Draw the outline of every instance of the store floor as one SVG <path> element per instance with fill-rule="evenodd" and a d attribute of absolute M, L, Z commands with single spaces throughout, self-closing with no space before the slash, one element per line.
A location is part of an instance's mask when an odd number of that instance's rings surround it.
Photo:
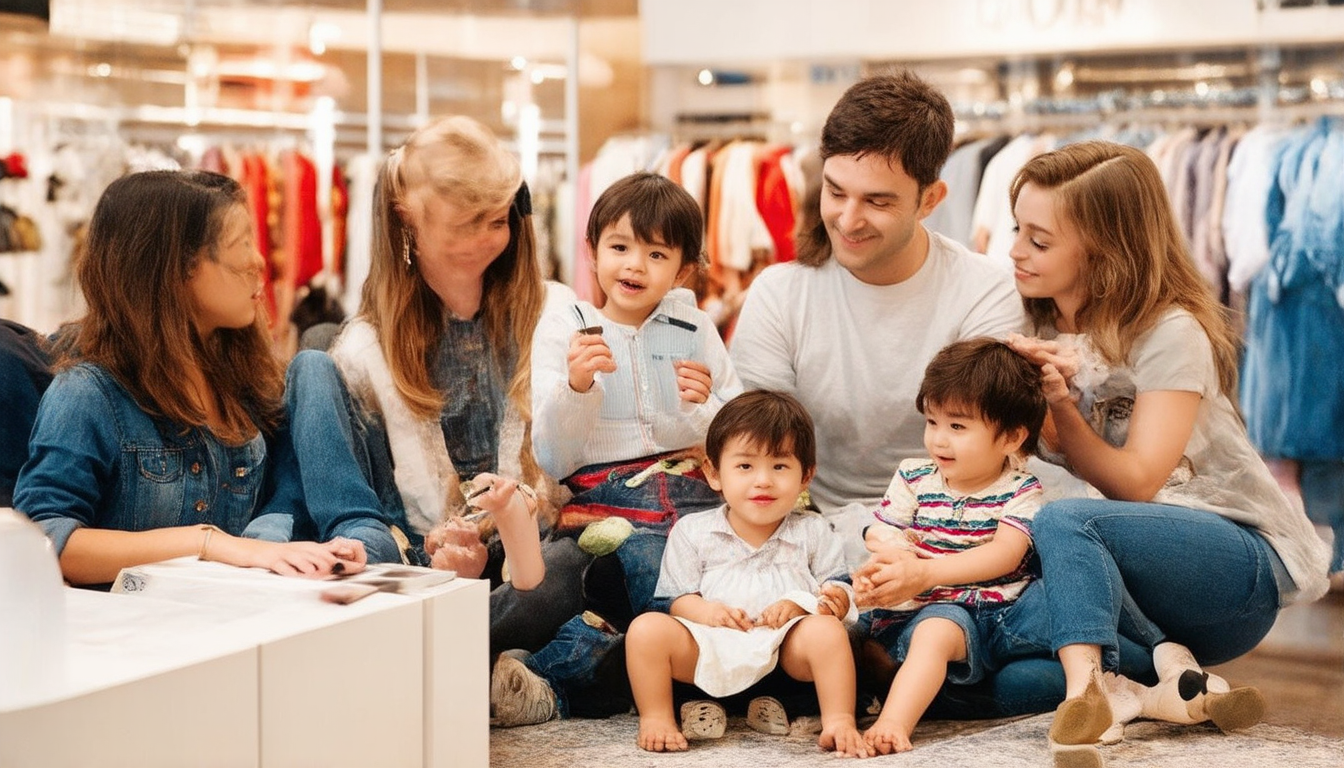
<path fill-rule="evenodd" d="M 1344 602 L 1344 593 L 1332 592 L 1319 602 L 1285 609 L 1270 634 L 1255 650 L 1238 660 L 1212 669 L 1236 684 L 1259 686 L 1269 703 L 1264 724 L 1226 736 L 1210 725 L 1174 726 L 1158 723 L 1131 724 L 1124 743 L 1103 750 L 1109 767 L 1120 768 L 1159 766 L 1166 768 L 1203 768 L 1210 765 L 1310 768 L 1337 768 L 1344 764 Z M 604 720 L 555 721 L 540 726 L 491 730 L 491 768 L 574 768 L 611 765 L 685 768 L 758 763 L 781 767 L 834 765 L 832 758 L 816 749 L 813 736 L 766 737 L 749 731 L 739 719 L 730 719 L 729 734 L 720 742 L 699 742 L 689 752 L 672 755 L 643 754 L 633 745 L 638 719 L 629 715 Z M 908 767 L 977 768 L 986 765 L 1019 768 L 1050 766 L 1045 734 L 1051 717 L 1049 713 L 1028 718 L 999 721 L 922 723 L 915 734 L 915 751 L 877 759 L 877 764 Z"/>

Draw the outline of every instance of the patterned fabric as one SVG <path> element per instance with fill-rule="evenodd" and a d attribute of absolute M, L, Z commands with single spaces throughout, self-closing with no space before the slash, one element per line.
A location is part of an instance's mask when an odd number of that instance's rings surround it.
<path fill-rule="evenodd" d="M 625 461 L 591 465 L 582 468 L 561 482 L 575 495 L 559 512 L 558 532 L 577 535 L 590 523 L 612 517 L 624 518 L 639 528 L 650 529 L 666 534 L 681 514 L 700 511 L 720 505 L 723 499 L 707 484 L 697 451 L 682 451 Z"/>
<path fill-rule="evenodd" d="M 880 523 L 890 526 L 893 535 L 903 538 L 909 547 L 928 557 L 939 557 L 962 552 L 991 541 L 1000 523 L 1009 524 L 1031 537 L 1031 523 L 1041 503 L 1041 485 L 1034 475 L 1011 467 L 995 482 L 983 490 L 970 494 L 962 494 L 949 488 L 933 461 L 925 459 L 911 459 L 902 462 L 875 514 Z M 1032 578 L 1028 570 L 1029 551 L 1017 568 L 1004 576 L 977 584 L 936 587 L 888 610 L 892 612 L 909 612 L 931 603 L 955 603 L 968 606 L 1002 604 L 1016 599 Z"/>

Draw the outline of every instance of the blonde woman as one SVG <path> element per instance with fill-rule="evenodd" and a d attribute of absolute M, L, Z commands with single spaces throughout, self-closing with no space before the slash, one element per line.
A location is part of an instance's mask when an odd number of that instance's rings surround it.
<path fill-rule="evenodd" d="M 1264 699 L 1252 688 L 1234 689 L 1199 665 L 1223 663 L 1250 650 L 1268 633 L 1281 606 L 1325 593 L 1328 551 L 1298 507 L 1290 503 L 1250 444 L 1235 408 L 1236 352 L 1233 333 L 1187 252 L 1156 168 L 1142 151 L 1108 142 L 1083 142 L 1039 156 L 1024 165 L 1009 190 L 1018 232 L 1010 256 L 1036 338 L 1010 337 L 1013 347 L 1040 365 L 1053 430 L 1047 429 L 1047 459 L 1063 464 L 1095 490 L 1088 498 L 1063 499 L 1043 506 L 1033 529 L 1044 572 L 1012 610 L 1038 612 L 1046 650 L 1056 653 L 1065 670 L 1067 699 L 1058 708 L 1050 736 L 1060 765 L 1101 765 L 1094 743 L 1112 724 L 1138 714 L 1179 722 L 1213 721 L 1226 730 L 1252 725 L 1263 715 Z M 1159 685 L 1149 690 L 1101 677 L 1102 668 L 1113 669 L 1120 631 L 1152 648 Z"/>
<path fill-rule="evenodd" d="M 486 128 L 468 117 L 449 117 L 419 129 L 383 161 L 374 196 L 372 262 L 357 316 L 342 329 L 329 353 L 302 351 L 289 366 L 286 398 L 292 424 L 281 446 L 281 487 L 272 510 L 292 516 L 296 531 L 270 529 L 267 535 L 324 538 L 337 534 L 364 542 L 371 561 L 405 561 L 453 569 L 469 577 L 486 576 L 499 586 L 492 595 L 492 627 L 510 639 L 504 647 L 520 646 L 518 636 L 535 630 L 539 647 L 578 609 L 579 595 L 538 590 L 545 573 L 537 520 L 551 515 L 554 483 L 538 469 L 530 446 L 530 342 L 547 296 L 535 256 L 530 201 L 518 162 Z M 587 561 L 571 542 L 548 553 L 548 558 L 578 566 Z M 507 551 L 511 584 L 503 585 L 502 562 Z"/>

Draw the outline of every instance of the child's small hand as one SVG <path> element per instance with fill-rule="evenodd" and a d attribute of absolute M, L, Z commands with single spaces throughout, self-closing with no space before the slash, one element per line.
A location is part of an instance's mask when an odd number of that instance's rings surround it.
<path fill-rule="evenodd" d="M 596 372 L 612 373 L 617 369 L 610 349 L 601 335 L 576 332 L 572 339 L 567 355 L 569 374 L 569 385 L 575 392 L 586 392 L 592 387 Z"/>
<path fill-rule="evenodd" d="M 425 550 L 431 559 L 431 566 L 436 569 L 451 570 L 466 578 L 476 578 L 483 572 L 488 558 L 487 550 L 481 541 L 476 525 L 457 518 L 451 518 L 430 531 L 425 538 Z"/>
<path fill-rule="evenodd" d="M 888 553 L 876 553 L 853 574 L 857 601 L 861 607 L 888 607 L 900 604 L 918 595 L 931 587 L 927 582 L 927 559 L 908 551 L 896 551 Z"/>
<path fill-rule="evenodd" d="M 818 613 L 822 615 L 830 615 L 840 618 L 846 617 L 849 610 L 849 594 L 841 587 L 833 582 L 822 585 L 818 599 Z"/>
<path fill-rule="evenodd" d="M 807 615 L 807 611 L 792 601 L 785 599 L 776 602 L 763 610 L 759 619 L 755 622 L 755 626 L 768 627 L 774 629 L 781 627 L 793 618 Z"/>
<path fill-rule="evenodd" d="M 731 628 L 746 631 L 752 629 L 754 625 L 743 609 L 733 607 L 720 603 L 711 603 L 709 612 L 706 617 L 705 623 L 709 626 Z"/>
<path fill-rule="evenodd" d="M 485 489 L 471 497 L 470 504 L 477 509 L 496 515 L 507 510 L 516 510 L 529 511 L 527 501 L 523 494 L 518 492 L 518 481 L 511 478 L 506 478 L 490 473 L 480 473 L 472 479 L 472 486 Z"/>
<path fill-rule="evenodd" d="M 680 399 L 688 403 L 698 404 L 707 402 L 712 390 L 712 377 L 708 367 L 701 363 L 691 360 L 679 360 L 674 363 L 674 368 L 677 378 L 677 383 Z"/>

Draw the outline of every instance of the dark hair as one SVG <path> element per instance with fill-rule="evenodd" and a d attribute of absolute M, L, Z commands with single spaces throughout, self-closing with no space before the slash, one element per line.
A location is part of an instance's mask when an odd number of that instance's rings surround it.
<path fill-rule="evenodd" d="M 1022 446 L 1023 452 L 1034 453 L 1047 409 L 1039 369 L 1002 342 L 989 338 L 977 338 L 953 342 L 937 353 L 927 367 L 916 400 L 916 408 L 923 414 L 927 404 L 964 407 L 994 426 L 999 434 L 1021 427 L 1027 429 L 1027 437 Z"/>
<path fill-rule="evenodd" d="M 823 160 L 836 155 L 876 155 L 889 159 L 898 159 L 905 173 L 915 179 L 921 189 L 937 181 L 942 167 L 951 153 L 955 119 L 949 103 L 942 93 L 908 70 L 901 70 L 892 74 L 876 75 L 859 81 L 846 90 L 829 114 L 822 130 L 820 155 Z"/>
<path fill-rule="evenodd" d="M 823 128 L 819 155 L 822 161 L 837 155 L 875 155 L 888 161 L 899 160 L 903 171 L 917 182 L 919 194 L 936 181 L 952 150 L 955 118 L 947 98 L 908 69 L 869 77 L 849 87 L 829 113 Z M 821 266 L 831 257 L 829 235 L 819 213 L 820 184 L 814 189 L 809 188 L 800 218 L 797 239 L 797 261 L 808 266 Z"/>
<path fill-rule="evenodd" d="M 198 365 L 220 397 L 224 426 L 216 434 L 227 442 L 242 442 L 259 428 L 275 426 L 282 410 L 283 368 L 273 352 L 264 312 L 258 311 L 254 324 L 243 328 L 220 328 L 204 339 L 195 330 L 188 282 L 203 258 L 215 262 L 226 213 L 247 201 L 242 187 L 230 177 L 203 171 L 149 171 L 124 176 L 111 183 L 98 200 L 89 223 L 86 245 L 75 267 L 88 308 L 72 339 L 62 346 L 62 367 L 84 360 L 105 367 L 147 413 L 184 425 L 204 425 L 208 416 L 190 386 L 185 372 Z"/>
<path fill-rule="evenodd" d="M 816 444 L 813 422 L 805 407 L 794 397 L 786 393 L 766 390 L 753 390 L 742 394 L 725 404 L 709 425 L 706 438 L 706 454 L 712 464 L 718 467 L 726 443 L 733 438 L 742 438 L 773 455 L 792 455 L 798 459 L 805 475 L 816 469 Z"/>
<path fill-rule="evenodd" d="M 704 261 L 703 247 L 704 221 L 699 203 L 679 184 L 663 176 L 647 172 L 636 172 L 620 179 L 603 191 L 594 204 L 587 223 L 586 238 L 589 246 L 595 250 L 603 232 L 628 213 L 635 236 L 645 242 L 661 242 L 681 250 L 682 264 L 702 265 Z"/>

